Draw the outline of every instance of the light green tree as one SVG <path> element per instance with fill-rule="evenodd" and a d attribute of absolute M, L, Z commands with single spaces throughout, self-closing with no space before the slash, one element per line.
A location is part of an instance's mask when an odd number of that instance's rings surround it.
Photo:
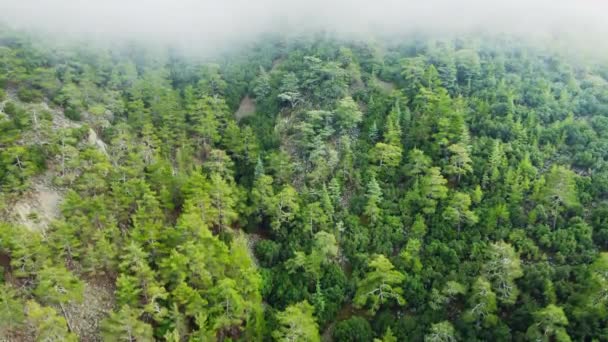
<path fill-rule="evenodd" d="M 426 342 L 453 342 L 457 341 L 455 329 L 451 323 L 447 321 L 442 322 L 438 323 L 432 325 L 429 333 L 425 335 L 424 340 Z"/>
<path fill-rule="evenodd" d="M 17 293 L 12 287 L 7 284 L 2 284 L 0 287 L 0 337 L 9 340 L 10 333 L 17 331 L 22 325 L 24 321 L 23 302 L 18 298 Z"/>
<path fill-rule="evenodd" d="M 123 341 L 127 342 L 138 341 L 154 341 L 152 328 L 149 324 L 142 322 L 139 318 L 142 313 L 140 310 L 134 309 L 128 306 L 123 306 L 117 311 L 113 312 L 102 322 L 101 327 L 102 334 L 104 341 Z"/>
<path fill-rule="evenodd" d="M 467 148 L 461 144 L 453 144 L 448 147 L 449 152 L 450 151 L 451 155 L 449 159 L 449 163 L 445 169 L 446 173 L 450 175 L 455 175 L 457 178 L 457 182 L 460 182 L 461 176 L 462 176 L 473 171 L 472 166 L 472 161 L 469 155 Z"/>
<path fill-rule="evenodd" d="M 230 226 L 236 219 L 238 215 L 235 209 L 236 201 L 232 187 L 217 173 L 213 173 L 210 177 L 207 187 L 207 192 L 210 198 L 210 205 L 207 216 L 209 225 L 217 228 L 221 231 Z"/>
<path fill-rule="evenodd" d="M 81 301 L 83 297 L 84 283 L 73 275 L 73 274 L 63 267 L 53 267 L 49 266 L 40 270 L 38 274 L 38 283 L 33 293 L 42 301 L 49 304 L 57 304 L 61 305 L 66 304 L 72 301 Z"/>
<path fill-rule="evenodd" d="M 471 293 L 469 300 L 469 305 L 470 309 L 467 310 L 463 316 L 464 321 L 473 322 L 477 324 L 483 324 L 483 326 L 488 327 L 494 326 L 498 320 L 496 313 L 497 307 L 496 294 L 492 291 L 492 286 L 488 280 L 483 277 L 478 277 L 472 286 Z"/>
<path fill-rule="evenodd" d="M 446 221 L 451 224 L 455 224 L 459 233 L 461 229 L 462 224 L 471 225 L 477 223 L 479 219 L 475 213 L 470 210 L 471 200 L 469 195 L 465 193 L 457 192 L 454 194 L 449 202 L 448 207 L 444 210 L 443 217 Z"/>
<path fill-rule="evenodd" d="M 319 279 L 321 272 L 321 267 L 328 264 L 337 257 L 339 249 L 335 238 L 333 234 L 326 232 L 319 232 L 315 234 L 313 247 L 310 253 L 306 254 L 300 251 L 296 252 L 294 257 L 285 263 L 291 272 L 296 272 L 299 268 L 303 268 L 306 273 L 312 277 Z"/>
<path fill-rule="evenodd" d="M 374 342 L 398 342 L 397 337 L 395 337 L 390 327 L 388 327 L 381 339 L 374 339 Z"/>
<path fill-rule="evenodd" d="M 552 304 L 551 304 L 546 307 L 537 311 L 533 314 L 534 318 L 534 322 L 528 329 L 525 336 L 531 341 L 538 341 L 547 342 L 551 341 L 566 342 L 572 341 L 566 330 L 566 326 L 568 325 L 568 320 L 562 308 Z"/>
<path fill-rule="evenodd" d="M 293 342 L 297 341 L 310 342 L 318 342 L 321 340 L 318 329 L 318 326 L 313 315 L 314 307 L 306 301 L 288 306 L 284 311 L 277 313 L 276 318 L 278 322 L 278 329 L 273 331 L 272 335 L 275 340 L 281 342 Z"/>
<path fill-rule="evenodd" d="M 511 245 L 502 241 L 490 244 L 489 253 L 489 259 L 483 266 L 482 270 L 487 279 L 491 281 L 495 292 L 499 300 L 509 304 L 515 303 L 519 292 L 514 280 L 523 275 L 519 256 Z"/>
<path fill-rule="evenodd" d="M 350 96 L 346 96 L 339 101 L 335 111 L 338 126 L 344 131 L 348 131 L 352 129 L 358 125 L 362 120 L 363 114 L 360 110 L 356 102 Z"/>
<path fill-rule="evenodd" d="M 353 301 L 356 307 L 362 307 L 369 306 L 370 312 L 375 313 L 379 308 L 383 304 L 390 300 L 394 300 L 400 305 L 405 305 L 405 300 L 402 296 L 402 290 L 399 285 L 405 280 L 405 275 L 395 269 L 391 262 L 384 255 L 375 255 L 368 264 L 369 270 L 365 275 L 363 279 L 358 282 L 356 294 Z"/>
<path fill-rule="evenodd" d="M 370 152 L 371 160 L 377 163 L 380 168 L 387 167 L 391 168 L 396 167 L 400 164 L 402 155 L 402 148 L 399 146 L 378 142 Z"/>
<path fill-rule="evenodd" d="M 555 229 L 557 223 L 557 219 L 560 213 L 564 209 L 571 208 L 580 204 L 577 196 L 576 179 L 575 173 L 569 169 L 563 166 L 554 165 L 545 177 L 545 185 L 542 189 L 539 195 L 539 199 L 550 207 L 553 218 L 553 228 Z"/>
<path fill-rule="evenodd" d="M 68 330 L 68 327 L 64 318 L 58 315 L 54 308 L 41 306 L 34 301 L 28 301 L 25 309 L 27 313 L 27 320 L 34 333 L 36 341 L 61 342 L 65 341 L 70 342 L 74 342 L 78 341 L 77 336 Z"/>
<path fill-rule="evenodd" d="M 364 208 L 364 212 L 365 216 L 369 219 L 372 224 L 374 224 L 379 221 L 380 217 L 381 210 L 379 206 L 382 200 L 382 191 L 376 179 L 373 175 L 367 186 L 367 190 L 366 194 L 367 202 Z"/>
<path fill-rule="evenodd" d="M 433 214 L 435 211 L 439 200 L 445 199 L 447 197 L 448 189 L 446 185 L 448 181 L 442 176 L 438 167 L 431 167 L 420 181 L 419 185 L 419 189 L 422 200 L 423 210 L 426 214 Z"/>
<path fill-rule="evenodd" d="M 300 208 L 299 206 L 297 192 L 292 186 L 286 186 L 272 198 L 269 209 L 268 211 L 271 217 L 271 226 L 273 230 L 280 231 L 284 224 L 293 221 Z"/>

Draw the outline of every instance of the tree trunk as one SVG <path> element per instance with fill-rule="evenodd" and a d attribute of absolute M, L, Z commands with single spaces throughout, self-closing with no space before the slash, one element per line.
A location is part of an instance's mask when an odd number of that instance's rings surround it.
<path fill-rule="evenodd" d="M 62 312 L 67 324 L 68 328 L 69 331 L 74 333 L 75 332 L 72 326 L 68 315 L 64 307 L 63 303 L 60 303 L 60 305 Z"/>

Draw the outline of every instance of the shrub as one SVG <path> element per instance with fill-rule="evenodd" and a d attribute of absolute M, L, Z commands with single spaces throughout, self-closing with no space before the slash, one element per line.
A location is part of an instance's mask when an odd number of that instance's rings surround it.
<path fill-rule="evenodd" d="M 333 334 L 334 340 L 337 342 L 367 342 L 373 340 L 373 334 L 372 329 L 369 323 L 365 318 L 354 316 L 346 320 L 341 321 L 337 323 Z"/>

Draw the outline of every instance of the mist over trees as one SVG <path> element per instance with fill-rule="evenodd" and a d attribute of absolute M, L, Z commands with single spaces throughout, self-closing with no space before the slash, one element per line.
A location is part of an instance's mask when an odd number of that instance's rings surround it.
<path fill-rule="evenodd" d="M 535 44 L 557 45 L 570 52 L 583 53 L 604 58 L 608 52 L 604 42 L 608 29 L 605 19 L 608 3 L 600 0 L 424 0 L 372 0 L 254 0 L 128 0 L 81 1 L 77 0 L 5 0 L 0 3 L 0 22 L 14 29 L 45 34 L 43 41 L 66 41 L 79 40 L 81 44 L 111 44 L 135 41 L 162 47 L 176 47 L 196 56 L 217 56 L 219 51 L 237 49 L 254 41 L 261 35 L 276 34 L 291 38 L 321 32 L 329 32 L 344 39 L 361 40 L 365 42 L 375 39 L 397 38 L 413 33 L 446 35 L 456 39 L 459 35 L 502 34 L 517 35 L 518 39 L 536 39 Z"/>

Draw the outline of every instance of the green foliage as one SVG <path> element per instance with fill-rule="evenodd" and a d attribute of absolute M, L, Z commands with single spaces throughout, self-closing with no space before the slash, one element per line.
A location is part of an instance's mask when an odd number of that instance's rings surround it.
<path fill-rule="evenodd" d="M 364 209 L 364 214 L 369 218 L 370 222 L 374 223 L 378 221 L 382 210 L 378 207 L 382 199 L 382 191 L 378 183 L 373 176 L 368 184 L 367 194 L 366 192 L 367 201 L 366 205 Z"/>
<path fill-rule="evenodd" d="M 444 211 L 443 216 L 446 220 L 452 224 L 456 224 L 459 232 L 463 223 L 470 225 L 477 223 L 479 219 L 475 213 L 470 210 L 471 200 L 469 195 L 458 192 L 453 194 L 452 198 L 449 202 L 448 207 Z"/>
<path fill-rule="evenodd" d="M 356 127 L 362 120 L 363 113 L 360 111 L 358 106 L 351 97 L 345 97 L 339 101 L 335 111 L 336 118 L 337 124 L 342 130 L 347 131 L 352 129 Z"/>
<path fill-rule="evenodd" d="M 428 334 L 424 338 L 424 342 L 450 342 L 457 341 L 455 330 L 451 323 L 446 321 L 441 322 L 432 325 L 430 330 Z"/>
<path fill-rule="evenodd" d="M 43 302 L 51 304 L 55 304 L 66 303 L 72 301 L 82 301 L 83 283 L 63 267 L 45 267 L 38 271 L 38 284 L 33 293 Z"/>
<path fill-rule="evenodd" d="M 558 216 L 563 207 L 567 209 L 577 206 L 579 203 L 577 196 L 575 177 L 575 174 L 570 170 L 562 166 L 553 166 L 545 178 L 545 183 L 543 188 L 540 193 L 540 200 L 550 208 L 553 219 L 553 227 L 555 228 Z"/>
<path fill-rule="evenodd" d="M 333 333 L 335 340 L 402 341 L 605 340 L 607 323 L 608 169 L 605 153 L 608 147 L 608 68 L 600 62 L 575 58 L 540 43 L 505 37 L 407 37 L 395 42 L 338 39 L 329 33 L 285 39 L 269 36 L 208 61 L 135 43 L 124 47 L 58 45 L 2 27 L 0 57 L 0 256 L 0 339 L 18 340 L 24 332 L 36 340 L 81 340 L 71 309 L 88 305 L 84 288 L 102 279 L 114 281 L 114 311 L 106 315 L 94 338 L 112 341 L 199 341 L 318 340 Z M 232 115 L 246 96 L 255 101 L 255 114 L 238 120 Z"/>
<path fill-rule="evenodd" d="M 388 327 L 385 333 L 379 341 L 386 342 L 397 342 L 397 338 L 396 337 L 393 333 L 390 327 Z M 378 341 L 378 339 L 373 340 L 376 341 Z"/>
<path fill-rule="evenodd" d="M 318 327 L 313 316 L 313 312 L 314 308 L 307 302 L 305 301 L 287 307 L 284 311 L 277 313 L 276 318 L 278 322 L 278 329 L 271 334 L 276 341 L 296 341 L 316 342 L 320 341 L 320 336 L 318 332 Z"/>
<path fill-rule="evenodd" d="M 515 303 L 519 292 L 514 280 L 522 276 L 523 272 L 521 266 L 519 257 L 511 245 L 502 241 L 489 245 L 488 259 L 483 266 L 483 272 L 492 283 L 494 290 L 497 294 L 498 299 L 506 303 L 511 304 Z"/>
<path fill-rule="evenodd" d="M 405 300 L 402 296 L 402 290 L 399 286 L 405 279 L 405 275 L 396 270 L 389 260 L 384 255 L 376 255 L 368 264 L 370 270 L 358 284 L 354 300 L 355 305 L 359 307 L 369 306 L 372 313 L 376 312 L 380 306 L 390 300 L 395 302 L 400 305 L 405 305 Z"/>
<path fill-rule="evenodd" d="M 461 177 L 461 176 L 473 171 L 471 164 L 472 162 L 465 147 L 460 144 L 454 144 L 448 147 L 451 154 L 449 161 L 449 163 L 446 167 L 446 173 L 452 175 L 456 175 L 459 182 Z"/>
<path fill-rule="evenodd" d="M 19 331 L 24 323 L 24 313 L 23 309 L 24 303 L 17 296 L 17 292 L 10 286 L 4 283 L 0 289 L 0 336 L 3 338 L 8 339 L 11 334 Z"/>
<path fill-rule="evenodd" d="M 31 327 L 35 337 L 36 341 L 78 341 L 77 337 L 74 333 L 69 332 L 66 320 L 62 317 L 51 307 L 44 307 L 33 301 L 28 301 L 25 309 L 27 313 L 28 322 Z"/>
<path fill-rule="evenodd" d="M 286 267 L 292 272 L 297 272 L 299 268 L 303 268 L 306 273 L 311 276 L 318 279 L 321 271 L 321 267 L 328 264 L 338 256 L 338 247 L 335 238 L 332 234 L 325 232 L 319 232 L 315 234 L 312 250 L 309 254 L 305 254 L 302 252 L 296 252 L 294 257 L 286 262 Z"/>
<path fill-rule="evenodd" d="M 531 340 L 549 341 L 552 340 L 563 342 L 571 340 L 566 331 L 565 328 L 568 324 L 568 320 L 564 313 L 563 309 L 552 304 L 544 308 L 539 310 L 533 314 L 534 318 L 534 324 L 531 325 L 526 334 L 527 338 Z"/>
<path fill-rule="evenodd" d="M 385 167 L 395 167 L 399 165 L 401 160 L 402 149 L 398 146 L 395 146 L 379 142 L 374 147 L 371 153 L 373 160 L 380 168 Z"/>
<path fill-rule="evenodd" d="M 496 316 L 497 306 L 496 294 L 494 293 L 488 280 L 480 276 L 475 282 L 472 287 L 469 302 L 470 309 L 465 313 L 463 318 L 467 321 L 471 322 L 480 323 L 485 327 L 493 327 L 498 321 L 498 317 Z"/>
<path fill-rule="evenodd" d="M 151 326 L 138 319 L 141 314 L 140 311 L 133 309 L 128 306 L 122 306 L 117 312 L 113 312 L 102 324 L 102 333 L 104 341 L 131 341 L 135 340 L 142 341 L 152 341 L 153 339 Z"/>
<path fill-rule="evenodd" d="M 346 320 L 341 321 L 336 324 L 333 334 L 333 337 L 336 342 L 358 342 L 371 341 L 373 337 L 373 332 L 371 327 L 368 321 L 363 318 L 358 316 L 354 316 Z"/>

